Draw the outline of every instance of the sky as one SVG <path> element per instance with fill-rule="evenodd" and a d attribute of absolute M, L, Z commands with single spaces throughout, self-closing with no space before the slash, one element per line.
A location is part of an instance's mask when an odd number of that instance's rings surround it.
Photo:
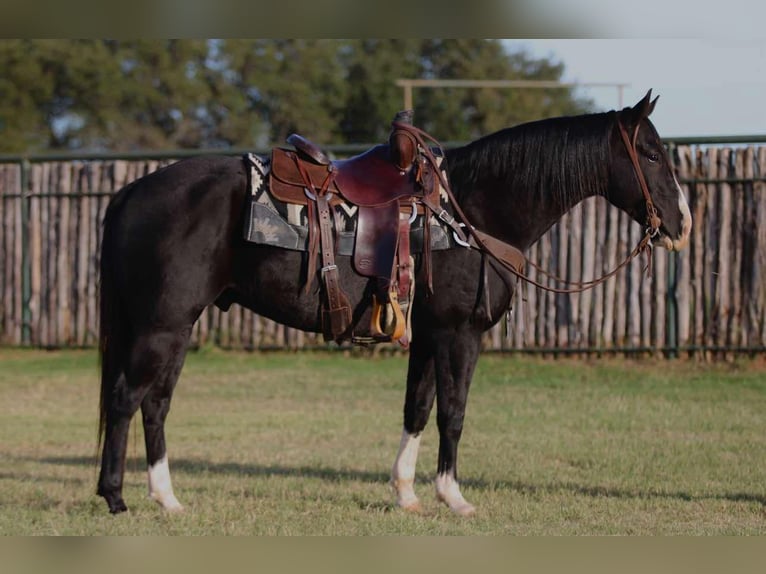
<path fill-rule="evenodd" d="M 624 90 L 624 105 L 633 105 L 651 88 L 660 97 L 651 119 L 662 137 L 693 136 L 727 136 L 766 135 L 766 38 L 740 38 L 672 39 L 595 39 L 573 40 L 544 39 L 508 41 L 510 49 L 525 48 L 531 55 L 561 61 L 565 66 L 564 81 L 621 83 L 630 84 Z M 579 93 L 594 100 L 600 111 L 618 108 L 617 88 L 586 88 Z"/>

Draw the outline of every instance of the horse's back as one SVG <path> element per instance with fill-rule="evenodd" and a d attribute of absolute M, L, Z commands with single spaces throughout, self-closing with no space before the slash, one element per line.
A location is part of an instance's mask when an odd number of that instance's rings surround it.
<path fill-rule="evenodd" d="M 201 156 L 181 160 L 147 174 L 127 184 L 111 198 L 107 214 L 107 224 L 111 223 L 120 211 L 130 204 L 140 204 L 149 208 L 156 208 L 163 205 L 176 206 L 178 201 L 183 201 L 185 197 L 202 197 L 235 189 L 242 189 L 247 177 L 241 158 L 222 156 Z"/>

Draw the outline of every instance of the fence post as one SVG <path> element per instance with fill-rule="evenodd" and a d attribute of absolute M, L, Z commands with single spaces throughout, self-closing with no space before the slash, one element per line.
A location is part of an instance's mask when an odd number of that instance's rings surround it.
<path fill-rule="evenodd" d="M 670 251 L 667 258 L 667 280 L 666 303 L 666 337 L 667 357 L 672 358 L 678 358 L 677 310 L 676 290 L 677 284 L 677 270 L 676 261 L 677 253 Z"/>
<path fill-rule="evenodd" d="M 22 267 L 21 271 L 22 293 L 22 319 L 21 344 L 25 346 L 31 343 L 31 263 L 29 258 L 30 228 L 30 198 L 28 193 L 30 166 L 30 161 L 23 158 L 20 162 L 20 188 L 19 193 L 21 204 L 21 227 L 22 239 L 21 243 Z"/>

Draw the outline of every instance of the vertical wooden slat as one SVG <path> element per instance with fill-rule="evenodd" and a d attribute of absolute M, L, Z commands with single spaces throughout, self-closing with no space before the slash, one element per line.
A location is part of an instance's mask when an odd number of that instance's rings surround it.
<path fill-rule="evenodd" d="M 77 190 L 76 169 L 73 162 L 66 162 L 66 168 L 69 173 L 71 189 L 67 199 L 70 206 L 68 226 L 69 240 L 70 247 L 67 251 L 67 265 L 70 279 L 67 285 L 67 296 L 69 304 L 69 317 L 68 326 L 69 332 L 67 345 L 72 346 L 77 345 L 77 282 L 79 247 L 79 220 L 80 198 Z"/>
<path fill-rule="evenodd" d="M 564 294 L 559 294 L 555 296 L 555 315 L 556 335 L 555 339 L 557 347 L 568 348 L 569 344 L 570 313 L 569 296 Z M 569 218 L 566 214 L 558 223 L 556 227 L 558 232 L 556 237 L 557 253 L 557 275 L 564 279 L 570 279 L 568 267 L 568 252 L 567 248 L 570 229 L 570 222 Z"/>
<path fill-rule="evenodd" d="M 583 215 L 582 204 L 577 204 L 569 213 L 569 219 L 570 223 L 567 244 L 568 258 L 568 275 L 571 282 L 582 282 L 582 237 Z M 570 313 L 566 320 L 569 324 L 570 340 L 570 346 L 575 347 L 582 346 L 583 337 L 582 332 L 583 327 L 580 312 L 580 299 L 582 295 L 578 293 L 566 296 Z"/>
<path fill-rule="evenodd" d="M 755 321 L 760 327 L 757 334 L 760 345 L 766 346 L 766 182 L 756 182 L 756 190 L 755 199 L 758 227 L 755 251 L 756 255 L 756 265 L 757 271 L 754 278 L 757 286 L 758 300 L 760 304 L 760 312 L 754 311 Z M 766 178 L 766 145 L 758 149 L 758 159 L 759 175 Z"/>
<path fill-rule="evenodd" d="M 639 330 L 638 341 L 638 345 L 645 348 L 651 347 L 652 319 L 654 308 L 652 301 L 652 292 L 658 277 L 665 273 L 664 267 L 660 264 L 663 254 L 659 253 L 659 250 L 655 250 L 652 255 L 652 267 L 650 276 L 643 271 L 645 264 L 640 262 L 638 272 L 638 291 L 637 295 L 638 303 L 638 310 L 640 321 L 638 325 Z M 634 225 L 636 237 L 640 237 L 642 231 L 638 226 Z"/>
<path fill-rule="evenodd" d="M 542 312 L 545 328 L 544 342 L 543 346 L 548 348 L 556 346 L 556 294 L 547 291 L 543 300 Z M 554 228 L 546 235 L 543 250 L 545 265 L 544 269 L 551 269 L 555 272 L 560 271 L 556 266 L 557 256 L 554 246 L 556 245 Z M 555 283 L 549 279 L 546 284 L 551 286 Z"/>
<path fill-rule="evenodd" d="M 78 346 L 85 346 L 87 339 L 87 290 L 88 270 L 90 257 L 89 246 L 89 240 L 91 220 L 90 215 L 92 200 L 89 196 L 83 196 L 79 198 L 78 223 L 78 242 L 76 292 L 77 314 L 75 325 L 76 335 L 76 342 Z M 82 164 L 76 165 L 75 178 L 78 191 L 84 192 L 87 190 L 83 186 L 82 175 L 83 169 Z"/>
<path fill-rule="evenodd" d="M 704 344 L 707 309 L 706 298 L 707 293 L 705 272 L 706 252 L 707 206 L 710 186 L 703 184 L 697 184 L 694 189 L 693 212 L 693 220 L 697 223 L 692 228 L 692 240 L 690 248 L 693 254 L 693 275 L 692 279 L 694 298 L 694 331 L 693 342 L 698 348 Z M 703 170 L 703 153 L 698 150 L 695 156 L 695 170 L 694 174 L 698 177 L 703 177 L 709 174 L 708 170 Z M 702 355 L 699 351 L 696 355 Z"/>
<path fill-rule="evenodd" d="M 43 195 L 44 186 L 43 179 L 45 165 L 35 163 L 32 167 L 33 193 L 40 197 L 40 221 L 41 237 L 40 260 L 38 261 L 40 277 L 39 330 L 39 344 L 44 347 L 50 345 L 49 326 L 49 292 L 51 283 L 47 263 L 50 251 L 49 246 L 52 240 L 49 221 L 50 207 L 49 197 Z"/>
<path fill-rule="evenodd" d="M 260 315 L 254 315 L 253 320 L 253 345 L 254 349 L 258 349 L 262 347 L 262 339 L 263 321 Z"/>
<path fill-rule="evenodd" d="M 102 205 L 104 198 L 95 195 L 91 204 L 92 208 L 90 226 L 89 250 L 90 254 L 89 277 L 87 293 L 88 305 L 88 334 L 87 338 L 90 344 L 97 344 L 98 338 L 99 321 L 98 308 L 99 303 L 98 295 L 100 248 L 102 229 Z M 101 189 L 100 185 L 101 177 L 101 162 L 89 162 L 87 169 L 87 183 L 90 193 L 97 194 Z"/>
<path fill-rule="evenodd" d="M 583 204 L 582 269 L 581 277 L 587 282 L 596 278 L 595 271 L 595 262 L 597 254 L 596 233 L 603 224 L 597 217 L 597 202 L 599 198 L 591 198 Z M 579 295 L 581 316 L 580 320 L 581 330 L 581 347 L 591 346 L 594 342 L 591 336 L 591 318 L 593 305 L 595 298 L 597 286 Z"/>
<path fill-rule="evenodd" d="M 656 249 L 654 253 L 653 269 L 654 269 L 652 280 L 646 280 L 647 285 L 651 285 L 650 299 L 644 312 L 652 317 L 648 318 L 646 327 L 650 332 L 643 334 L 645 346 L 655 348 L 655 353 L 659 354 L 666 344 L 666 303 L 668 294 L 667 275 L 667 269 L 669 257 L 667 252 L 663 249 Z"/>
<path fill-rule="evenodd" d="M 12 278 L 13 284 L 11 297 L 5 303 L 12 306 L 11 339 L 15 344 L 20 344 L 22 340 L 23 317 L 22 300 L 22 279 L 21 281 L 22 269 L 23 250 L 22 243 L 22 211 L 21 206 L 23 199 L 17 196 L 12 203 L 13 204 L 10 221 L 11 227 L 12 241 L 13 267 Z"/>
<path fill-rule="evenodd" d="M 703 343 L 706 347 L 711 347 L 716 343 L 714 327 L 718 318 L 717 291 L 718 283 L 716 279 L 718 273 L 717 256 L 719 245 L 720 208 L 718 204 L 718 186 L 714 183 L 707 185 L 707 199 L 706 212 L 708 216 L 705 221 L 706 227 L 704 235 L 705 245 L 703 275 L 704 289 L 703 293 L 705 308 L 705 327 Z M 707 150 L 709 173 L 717 178 L 719 166 L 718 149 L 711 148 Z M 710 357 L 710 353 L 705 353 L 705 357 Z"/>
<path fill-rule="evenodd" d="M 755 186 L 751 183 L 745 183 L 742 187 L 742 208 L 741 231 L 742 250 L 740 266 L 740 276 L 741 280 L 740 293 L 741 334 L 739 339 L 742 346 L 747 346 L 751 344 L 754 325 L 751 314 L 752 304 L 755 293 L 755 286 L 754 277 L 757 272 L 754 249 L 759 223 L 755 216 L 755 204 L 753 195 Z M 755 177 L 755 150 L 753 146 L 748 146 L 744 151 L 742 177 L 751 180 Z"/>
<path fill-rule="evenodd" d="M 14 313 L 13 298 L 13 279 L 15 264 L 13 246 L 13 232 L 11 223 L 16 203 L 12 197 L 4 197 L 0 221 L 1 226 L 0 237 L 4 257 L 0 264 L 3 268 L 3 275 L 4 279 L 0 293 L 2 293 L 3 321 L 3 329 L 2 338 L 11 344 L 15 343 L 13 332 Z M 13 188 L 10 177 L 6 177 L 7 195 L 15 194 Z"/>
<path fill-rule="evenodd" d="M 733 346 L 740 346 L 743 340 L 742 323 L 742 281 L 743 273 L 742 264 L 743 236 L 745 232 L 743 224 L 746 220 L 744 209 L 744 185 L 740 183 L 732 187 L 732 218 L 729 224 L 732 234 L 731 273 L 727 279 L 731 295 L 731 313 L 728 327 L 729 335 L 729 344 Z M 733 165 L 735 178 L 743 178 L 745 169 L 744 164 L 747 153 L 745 149 L 734 150 L 734 160 Z"/>
<path fill-rule="evenodd" d="M 616 274 L 615 303 L 615 331 L 614 338 L 612 342 L 614 346 L 624 346 L 627 342 L 626 334 L 627 320 L 627 314 L 629 310 L 628 299 L 628 281 L 630 264 L 620 272 Z M 618 245 L 616 254 L 624 254 L 628 248 L 629 238 L 629 226 L 631 221 L 623 212 L 619 212 Z M 619 255 L 614 260 L 618 260 Z"/>
<path fill-rule="evenodd" d="M 547 327 L 547 301 L 549 294 L 544 291 L 537 291 L 537 298 L 536 323 L 536 345 L 541 348 L 546 347 L 547 337 L 546 333 Z M 537 251 L 536 264 L 543 269 L 551 269 L 548 262 L 549 256 L 548 237 L 544 236 L 541 240 L 536 243 Z M 542 284 L 547 284 L 547 281 L 538 275 Z"/>
<path fill-rule="evenodd" d="M 537 334 L 536 329 L 538 308 L 537 310 L 537 298 L 538 300 L 537 288 L 530 284 L 523 282 L 519 282 L 518 286 L 521 296 L 518 301 L 519 305 L 524 306 L 525 315 L 524 332 L 524 348 L 531 348 L 535 347 Z M 538 246 L 536 242 L 529 250 L 529 259 L 532 261 L 538 261 Z M 526 269 L 532 280 L 539 281 L 537 271 L 529 265 Z"/>
<path fill-rule="evenodd" d="M 6 340 L 5 331 L 8 319 L 7 314 L 8 309 L 4 294 L 2 287 L 6 284 L 6 273 L 5 266 L 9 258 L 9 255 L 5 243 L 5 235 L 0 229 L 0 344 L 11 342 Z M 4 222 L 4 218 L 7 202 L 9 201 L 10 187 L 10 179 L 11 165 L 0 165 L 0 226 Z"/>
<path fill-rule="evenodd" d="M 679 347 L 685 347 L 691 344 L 691 315 L 693 279 L 690 274 L 692 253 L 695 247 L 692 240 L 687 249 L 676 255 L 676 288 L 675 295 L 677 303 L 678 329 L 677 336 Z M 677 151 L 678 156 L 677 171 L 680 180 L 686 180 L 693 177 L 691 151 L 690 146 L 678 146 Z M 694 194 L 690 185 L 686 184 L 682 186 L 691 211 L 694 214 Z M 699 223 L 693 219 L 692 225 L 694 230 Z"/>
<path fill-rule="evenodd" d="M 241 306 L 237 305 L 231 308 L 233 309 L 229 312 L 230 316 L 230 319 L 229 323 L 231 332 L 231 341 L 230 343 L 233 348 L 237 349 L 241 347 L 241 324 L 242 310 Z"/>
<path fill-rule="evenodd" d="M 68 163 L 60 162 L 56 165 L 58 180 L 58 192 L 62 195 L 56 199 L 60 205 L 59 228 L 59 241 L 57 245 L 57 256 L 56 260 L 58 281 L 57 288 L 57 323 L 56 342 L 57 346 L 69 345 L 71 335 L 71 313 L 69 295 L 71 265 L 69 261 L 70 249 L 69 245 L 70 213 L 71 172 Z M 56 182 L 52 181 L 51 191 L 57 191 Z"/>
<path fill-rule="evenodd" d="M 641 298 L 640 294 L 646 277 L 643 271 L 644 259 L 635 259 L 628 267 L 628 287 L 627 285 L 628 299 L 627 334 L 627 340 L 630 347 L 639 347 L 641 344 L 641 327 L 644 311 L 641 306 Z M 642 230 L 633 220 L 628 220 L 628 244 L 627 249 L 630 249 L 640 241 Z"/>
<path fill-rule="evenodd" d="M 0 226 L 0 253 L 2 257 L 0 261 L 0 276 L 3 280 L 0 284 L 0 310 L 3 314 L 0 318 L 0 340 L 7 343 L 12 343 L 10 331 L 11 331 L 12 305 L 8 297 L 9 284 L 11 280 L 12 266 L 12 253 L 9 241 L 10 230 L 7 224 L 7 217 L 11 210 L 11 194 L 13 194 L 10 178 L 10 170 L 4 169 L 3 188 L 0 192 Z"/>
<path fill-rule="evenodd" d="M 607 267 L 605 260 L 607 254 L 606 247 L 606 241 L 609 219 L 608 209 L 609 205 L 603 198 L 596 198 L 595 202 L 596 224 L 596 230 L 593 267 L 591 279 L 602 276 L 601 270 Z M 590 344 L 598 348 L 604 346 L 603 335 L 604 313 L 606 300 L 605 296 L 606 284 L 602 282 L 593 289 L 593 313 L 589 338 Z"/>
<path fill-rule="evenodd" d="M 622 309 L 623 305 L 617 301 L 618 291 L 618 285 L 621 280 L 620 276 L 624 274 L 624 270 L 609 278 L 604 285 L 605 302 L 602 332 L 603 343 L 605 347 L 612 347 L 617 345 L 615 334 L 617 323 L 615 308 Z M 620 244 L 620 213 L 614 206 L 609 206 L 607 210 L 608 220 L 608 232 L 605 251 L 601 273 L 607 273 L 616 266 L 617 262 L 616 252 Z"/>
<path fill-rule="evenodd" d="M 731 297 L 729 280 L 731 272 L 731 260 L 732 236 L 731 232 L 732 210 L 732 188 L 727 182 L 720 185 L 719 203 L 718 250 L 717 249 L 718 262 L 716 278 L 718 296 L 717 301 L 718 311 L 714 342 L 720 346 L 726 346 L 729 342 L 729 326 L 731 311 Z M 731 152 L 728 148 L 720 149 L 718 178 L 724 179 L 730 176 L 729 164 Z"/>
<path fill-rule="evenodd" d="M 54 347 L 58 346 L 58 286 L 59 282 L 58 269 L 58 253 L 60 249 L 60 238 L 61 199 L 53 194 L 53 183 L 57 178 L 57 165 L 46 161 L 44 167 L 43 192 L 47 195 L 49 203 L 50 242 L 47 246 L 48 252 L 47 260 L 49 281 L 48 298 L 48 346 Z"/>

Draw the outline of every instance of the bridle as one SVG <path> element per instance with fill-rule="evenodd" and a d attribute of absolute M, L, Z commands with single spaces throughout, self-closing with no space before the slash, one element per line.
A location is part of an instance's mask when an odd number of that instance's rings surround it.
<path fill-rule="evenodd" d="M 648 186 L 638 160 L 637 141 L 640 122 L 636 124 L 631 138 L 618 116 L 617 123 L 621 138 L 630 159 L 646 204 L 647 218 L 645 233 L 636 246 L 625 259 L 612 270 L 600 278 L 584 282 L 572 282 L 548 273 L 532 262 L 517 248 L 476 229 L 471 225 L 456 200 L 449 184 L 426 140 L 434 143 L 439 150 L 443 149 L 440 143 L 427 133 L 409 124 L 396 124 L 412 133 L 419 145 L 423 154 L 432 166 L 440 181 L 458 218 L 462 221 L 462 225 L 450 217 L 444 217 L 444 210 L 436 215 L 451 227 L 460 241 L 489 255 L 503 267 L 519 279 L 547 291 L 557 293 L 578 293 L 592 288 L 606 281 L 642 253 L 646 253 L 647 258 L 646 271 L 651 274 L 652 239 L 660 232 L 661 220 L 650 194 Z M 524 268 L 527 264 L 545 276 L 570 287 L 566 288 L 551 287 L 534 280 L 524 273 Z M 467 232 L 468 238 L 464 236 L 463 229 Z M 510 292 L 512 286 L 508 285 Z"/>
<path fill-rule="evenodd" d="M 622 123 L 618 118 L 617 122 L 622 140 L 633 165 L 634 171 L 639 182 L 640 187 L 645 199 L 647 214 L 647 228 L 646 233 L 652 238 L 658 235 L 661 221 L 652 199 L 643 173 L 639 164 L 637 148 L 637 139 L 640 122 L 636 124 L 632 139 L 630 139 L 625 128 Z"/>

